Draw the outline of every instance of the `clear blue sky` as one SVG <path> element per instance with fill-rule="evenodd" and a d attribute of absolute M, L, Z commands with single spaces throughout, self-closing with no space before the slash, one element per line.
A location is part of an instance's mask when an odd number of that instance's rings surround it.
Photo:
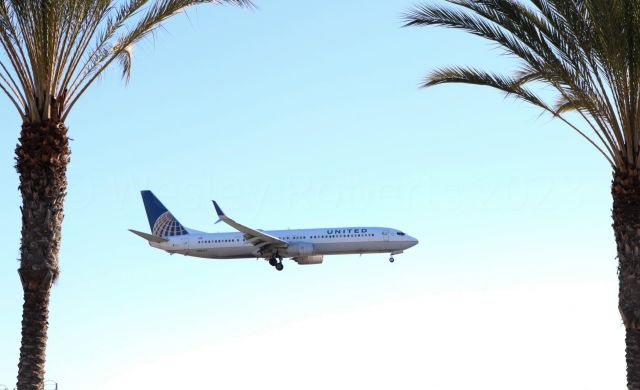
<path fill-rule="evenodd" d="M 86 94 L 69 119 L 72 153 L 61 254 L 61 276 L 52 294 L 46 377 L 59 381 L 62 390 L 139 388 L 139 383 L 168 383 L 185 388 L 250 388 L 253 379 L 266 388 L 332 387 L 461 388 L 501 389 L 522 388 L 614 388 L 624 386 L 623 329 L 617 312 L 615 248 L 610 223 L 609 168 L 596 152 L 569 129 L 529 107 L 490 90 L 467 86 L 416 87 L 429 70 L 445 64 L 470 64 L 509 70 L 510 60 L 481 40 L 443 29 L 402 29 L 400 16 L 414 1 L 307 2 L 275 0 L 258 2 L 258 11 L 204 5 L 170 21 L 156 39 L 135 47 L 131 83 L 125 87 L 114 68 Z M 151 188 L 184 225 L 206 231 L 223 231 L 226 227 L 216 224 L 210 200 L 215 198 L 234 219 L 262 229 L 357 225 L 391 226 L 419 238 L 421 243 L 389 264 L 386 255 L 329 257 L 322 266 L 299 266 L 290 262 L 280 274 L 263 262 L 199 260 L 160 253 L 126 230 L 148 228 L 139 190 Z M 13 387 L 17 370 L 22 296 L 17 273 L 20 223 L 18 183 L 12 160 L 21 122 L 6 99 L 1 101 L 0 168 L 2 219 L 0 237 L 0 382 Z"/>

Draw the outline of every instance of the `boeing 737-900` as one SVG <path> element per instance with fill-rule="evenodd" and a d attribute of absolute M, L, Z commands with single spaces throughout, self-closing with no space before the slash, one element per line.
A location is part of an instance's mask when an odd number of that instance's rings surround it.
<path fill-rule="evenodd" d="M 207 233 L 184 227 L 164 206 L 151 191 L 141 191 L 142 197 L 152 234 L 130 229 L 133 233 L 147 240 L 150 246 L 164 250 L 171 254 L 175 253 L 202 258 L 217 259 L 263 258 L 279 271 L 283 270 L 282 258 L 290 258 L 299 264 L 321 264 L 325 255 L 381 253 L 390 253 L 389 261 L 394 262 L 393 255 L 400 254 L 405 250 L 416 245 L 418 240 L 397 229 L 378 227 L 351 227 L 264 231 L 247 227 L 226 216 L 214 200 L 213 204 L 219 219 L 216 223 L 221 221 L 238 231 L 226 233 Z"/>

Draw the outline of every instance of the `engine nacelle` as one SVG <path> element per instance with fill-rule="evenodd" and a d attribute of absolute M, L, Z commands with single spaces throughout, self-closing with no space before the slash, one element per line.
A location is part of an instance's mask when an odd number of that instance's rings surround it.
<path fill-rule="evenodd" d="M 299 264 L 301 265 L 320 264 L 323 262 L 323 255 L 312 255 L 314 256 L 294 257 L 293 260 L 295 261 Z"/>
<path fill-rule="evenodd" d="M 286 257 L 304 257 L 313 255 L 314 247 L 313 243 L 301 242 L 297 242 L 289 245 L 286 249 Z"/>

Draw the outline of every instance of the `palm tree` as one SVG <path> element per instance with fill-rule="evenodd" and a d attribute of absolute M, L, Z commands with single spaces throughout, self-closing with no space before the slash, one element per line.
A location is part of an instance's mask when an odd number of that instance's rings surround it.
<path fill-rule="evenodd" d="M 450 67 L 436 70 L 427 76 L 424 87 L 447 83 L 465 83 L 491 87 L 532 104 L 564 122 L 588 141 L 612 167 L 613 226 L 619 263 L 619 309 L 626 331 L 627 380 L 629 389 L 640 389 L 640 0 L 447 0 L 447 4 L 425 4 L 416 6 L 405 15 L 406 26 L 442 26 L 462 30 L 495 43 L 519 62 L 519 68 L 507 75 L 464 66 Z M 550 102 L 535 93 L 535 85 L 551 87 L 556 94 L 555 101 Z"/>
<path fill-rule="evenodd" d="M 65 121 L 78 100 L 92 83 L 112 64 L 121 65 L 123 78 L 128 81 L 131 68 L 131 47 L 141 40 L 152 35 L 162 22 L 188 7 L 201 3 L 227 3 L 243 6 L 251 6 L 250 0 L 0 0 L 0 54 L 0 88 L 8 97 L 22 118 L 21 132 L 16 151 L 16 167 L 20 181 L 19 188 L 22 198 L 22 223 L 19 274 L 24 292 L 22 335 L 17 386 L 19 390 L 43 390 L 50 288 L 59 275 L 58 257 L 64 201 L 67 187 L 66 168 L 70 160 L 70 151 Z"/>

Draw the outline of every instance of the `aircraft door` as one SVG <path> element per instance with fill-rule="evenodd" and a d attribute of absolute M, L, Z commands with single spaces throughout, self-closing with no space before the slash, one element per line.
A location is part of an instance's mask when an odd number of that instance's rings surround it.
<path fill-rule="evenodd" d="M 384 230 L 385 231 L 382 231 L 383 240 L 385 241 L 389 241 L 389 237 L 390 235 L 388 231 Z"/>

